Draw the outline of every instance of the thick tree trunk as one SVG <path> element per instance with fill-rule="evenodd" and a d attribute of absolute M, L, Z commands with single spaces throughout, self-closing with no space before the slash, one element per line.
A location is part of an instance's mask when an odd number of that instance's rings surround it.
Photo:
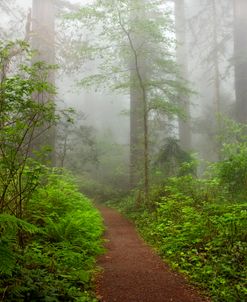
<path fill-rule="evenodd" d="M 184 0 L 175 0 L 175 13 L 177 48 L 177 61 L 180 66 L 181 71 L 181 75 L 186 81 L 188 78 L 188 71 L 186 39 L 186 26 L 185 9 Z M 179 121 L 179 136 L 181 148 L 186 151 L 191 151 L 191 130 L 190 107 L 190 100 L 188 96 L 180 94 L 179 97 L 180 103 L 186 118 L 185 120 L 180 118 Z"/>
<path fill-rule="evenodd" d="M 234 53 L 235 75 L 235 82 L 236 104 L 236 120 L 241 123 L 247 123 L 247 36 L 246 32 L 247 24 L 247 0 L 234 0 Z"/>
<path fill-rule="evenodd" d="M 54 35 L 55 29 L 55 10 L 53 0 L 33 0 L 32 17 L 32 30 L 33 34 L 32 43 L 32 47 L 38 52 L 35 57 L 35 61 L 43 61 L 49 64 L 55 64 L 55 33 Z M 49 79 L 53 85 L 55 82 L 55 77 L 53 72 L 50 72 Z"/>
<path fill-rule="evenodd" d="M 34 57 L 33 62 L 42 61 L 53 66 L 55 63 L 55 9 L 53 0 L 33 0 L 32 11 L 32 39 L 31 43 L 33 49 L 37 52 Z M 43 146 L 48 145 L 52 147 L 52 152 L 50 158 L 52 165 L 55 165 L 55 127 L 52 127 L 46 134 L 41 136 L 35 143 L 34 148 L 38 149 Z M 47 80 L 51 85 L 55 86 L 55 75 L 54 71 L 50 70 L 48 74 Z M 36 96 L 38 102 L 45 102 L 50 101 L 51 95 L 46 95 L 42 94 Z"/>

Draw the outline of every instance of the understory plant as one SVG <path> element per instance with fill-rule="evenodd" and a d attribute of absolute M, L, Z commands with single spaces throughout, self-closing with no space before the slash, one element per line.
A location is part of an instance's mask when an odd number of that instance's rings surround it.
<path fill-rule="evenodd" d="M 246 159 L 247 155 L 246 142 L 244 138 L 245 132 L 242 126 L 231 123 L 231 127 L 238 138 L 233 141 L 234 135 L 230 135 L 231 141 L 225 140 L 222 158 L 220 162 L 211 165 L 204 178 L 199 178 L 191 174 L 165 179 L 163 185 L 153 186 L 150 196 L 150 202 L 148 206 L 143 203 L 138 202 L 137 193 L 118 203 L 112 204 L 134 220 L 144 238 L 156 248 L 164 259 L 174 268 L 188 276 L 190 280 L 201 287 L 211 296 L 213 301 L 240 302 L 246 301 L 247 291 L 246 277 L 247 273 L 247 237 L 246 233 L 247 225 L 246 181 L 247 173 Z"/>
<path fill-rule="evenodd" d="M 48 81 L 49 73 L 54 67 L 41 62 L 32 63 L 32 53 L 26 43 L 21 41 L 4 43 L 0 41 L 0 301 L 94 301 L 90 292 L 91 280 L 95 265 L 95 257 L 102 251 L 101 244 L 102 222 L 99 214 L 88 199 L 80 193 L 73 177 L 65 171 L 46 167 L 51 159 L 51 147 L 40 142 L 47 141 L 52 143 L 52 129 L 58 118 L 53 100 L 55 89 Z"/>
<path fill-rule="evenodd" d="M 59 171 L 47 169 L 43 177 L 45 184 L 40 187 L 25 206 L 23 219 L 19 220 L 11 215 L 0 214 L 1 238 L 1 246 L 0 251 L 1 255 L 0 268 L 1 273 L 0 282 L 0 296 L 2 301 L 94 301 L 91 295 L 91 279 L 95 270 L 95 257 L 102 252 L 101 237 L 103 227 L 100 215 L 88 199 L 79 192 L 72 176 Z M 21 247 L 18 241 L 18 232 L 22 232 L 23 243 Z"/>

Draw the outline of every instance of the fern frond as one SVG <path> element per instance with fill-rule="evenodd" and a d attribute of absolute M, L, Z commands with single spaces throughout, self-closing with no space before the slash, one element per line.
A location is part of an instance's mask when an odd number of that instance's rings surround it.
<path fill-rule="evenodd" d="M 14 254 L 7 244 L 3 244 L 2 240 L 1 242 L 0 240 L 0 274 L 9 275 L 11 275 L 15 265 L 15 258 Z"/>
<path fill-rule="evenodd" d="M 15 229 L 21 229 L 26 232 L 32 234 L 34 234 L 40 232 L 40 229 L 34 225 L 16 217 L 12 215 L 8 214 L 0 214 L 0 225 L 4 226 L 4 225 L 10 228 Z"/>

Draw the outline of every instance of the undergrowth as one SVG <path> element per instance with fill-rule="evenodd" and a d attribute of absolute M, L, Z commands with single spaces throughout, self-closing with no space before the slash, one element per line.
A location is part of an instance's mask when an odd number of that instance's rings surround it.
<path fill-rule="evenodd" d="M 91 279 L 95 270 L 95 257 L 102 252 L 101 237 L 103 226 L 100 215 L 88 199 L 79 192 L 75 183 L 71 176 L 48 168 L 42 178 L 44 183 L 33 195 L 23 208 L 23 220 L 8 214 L 0 214 L 0 234 L 1 238 L 0 253 L 0 301 L 96 301 L 91 294 Z"/>
<path fill-rule="evenodd" d="M 247 265 L 246 261 L 247 241 L 246 231 L 247 227 L 247 206 L 246 202 L 233 199 L 227 188 L 222 186 L 216 178 L 205 180 L 195 178 L 191 176 L 169 178 L 164 186 L 153 188 L 149 206 L 137 205 L 135 197 L 131 196 L 119 203 L 109 203 L 119 209 L 134 221 L 143 237 L 156 248 L 162 257 L 174 268 L 187 275 L 192 282 L 198 285 L 210 295 L 213 301 L 223 302 L 246 302 L 247 293 L 246 288 Z"/>

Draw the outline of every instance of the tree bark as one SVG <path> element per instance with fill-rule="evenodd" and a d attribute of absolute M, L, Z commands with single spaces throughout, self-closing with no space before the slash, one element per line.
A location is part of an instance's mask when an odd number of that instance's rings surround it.
<path fill-rule="evenodd" d="M 133 188 L 137 187 L 143 179 L 143 157 L 144 135 L 144 128 L 143 119 L 144 113 L 143 102 L 141 92 L 136 86 L 136 73 L 135 69 L 131 65 L 131 73 L 130 78 L 131 76 L 130 99 L 130 187 Z"/>
<path fill-rule="evenodd" d="M 42 61 L 49 65 L 55 65 L 55 8 L 53 0 L 33 0 L 32 9 L 32 39 L 31 43 L 32 47 L 36 52 L 32 62 L 37 62 Z M 51 155 L 49 159 L 52 165 L 55 165 L 55 127 L 52 127 L 45 135 L 41 137 L 35 142 L 34 147 L 36 149 L 40 149 L 43 145 L 47 145 L 51 146 L 52 150 Z M 34 97 L 40 102 L 45 102 L 50 101 L 51 95 L 48 94 L 44 95 L 43 93 Z M 47 79 L 48 83 L 55 86 L 55 72 L 51 69 L 48 74 Z"/>
<path fill-rule="evenodd" d="M 148 125 L 148 115 L 147 96 L 145 82 L 147 65 L 143 56 L 140 51 L 144 44 L 144 40 L 140 31 L 135 32 L 135 28 L 131 33 L 124 29 L 129 41 L 129 46 L 132 54 L 130 66 L 130 78 L 131 82 L 130 91 L 130 180 L 131 188 L 143 186 L 146 201 L 148 199 L 149 191 L 149 148 Z M 132 9 L 131 18 L 130 22 L 134 24 L 137 17 L 145 18 L 145 4 L 141 10 Z M 144 5 L 146 0 L 142 0 Z"/>
<path fill-rule="evenodd" d="M 212 0 L 212 8 L 213 28 L 213 56 L 214 76 L 214 107 L 216 114 L 220 114 L 220 77 L 219 62 L 218 43 L 218 30 L 217 17 L 216 4 L 215 0 Z"/>
<path fill-rule="evenodd" d="M 214 98 L 213 102 L 214 104 L 216 131 L 217 135 L 219 135 L 221 131 L 221 123 L 219 117 L 219 116 L 221 112 L 221 91 L 220 70 L 219 54 L 218 45 L 218 31 L 219 33 L 217 18 L 217 13 L 216 2 L 215 0 L 211 0 L 212 2 L 212 19 L 213 32 L 212 30 L 213 36 L 213 63 L 214 71 L 213 69 L 214 75 Z M 217 139 L 215 149 L 216 147 L 216 160 L 220 160 L 221 158 L 221 151 L 222 145 L 219 139 Z"/>
<path fill-rule="evenodd" d="M 186 35 L 186 28 L 185 7 L 184 0 L 175 0 L 175 22 L 176 28 L 177 50 L 177 61 L 180 66 L 181 75 L 186 81 L 188 78 L 188 65 L 187 58 Z M 179 136 L 181 148 L 186 151 L 191 151 L 191 129 L 190 106 L 190 98 L 186 95 L 180 94 L 179 99 L 182 109 L 185 115 L 185 119 L 179 118 Z"/>
<path fill-rule="evenodd" d="M 236 120 L 241 123 L 247 123 L 247 37 L 246 33 L 247 23 L 247 0 L 234 0 L 234 54 L 235 76 L 235 83 L 236 105 Z"/>
<path fill-rule="evenodd" d="M 48 64 L 55 64 L 55 46 L 54 48 L 55 42 L 55 12 L 54 5 L 52 0 L 33 0 L 32 15 L 32 33 L 33 31 L 32 45 L 33 49 L 37 50 L 38 54 L 34 57 L 36 61 L 44 61 Z M 51 73 L 50 80 L 55 83 L 54 77 L 54 73 Z"/>

